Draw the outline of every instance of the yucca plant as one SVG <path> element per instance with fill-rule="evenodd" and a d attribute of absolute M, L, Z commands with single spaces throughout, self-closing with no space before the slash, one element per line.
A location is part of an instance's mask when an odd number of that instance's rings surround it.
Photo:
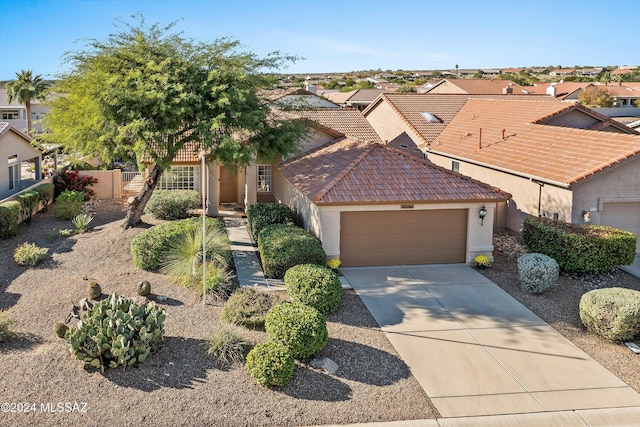
<path fill-rule="evenodd" d="M 172 241 L 162 263 L 161 272 L 167 275 L 174 283 L 191 287 L 202 283 L 203 242 L 202 229 L 190 230 L 176 236 Z M 214 267 L 226 269 L 229 261 L 228 257 L 229 249 L 228 238 L 224 232 L 212 226 L 208 226 L 205 231 L 206 262 Z"/>
<path fill-rule="evenodd" d="M 217 326 L 210 339 L 208 345 L 207 354 L 213 357 L 219 365 L 226 366 L 238 362 L 244 361 L 245 350 L 250 346 L 239 327 L 224 323 Z"/>
<path fill-rule="evenodd" d="M 72 220 L 76 232 L 81 234 L 90 230 L 90 224 L 93 220 L 93 216 L 86 213 L 82 213 L 75 216 Z"/>

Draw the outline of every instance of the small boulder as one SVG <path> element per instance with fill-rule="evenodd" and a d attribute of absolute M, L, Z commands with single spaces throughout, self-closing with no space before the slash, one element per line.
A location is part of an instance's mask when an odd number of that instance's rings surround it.
<path fill-rule="evenodd" d="M 137 286 L 137 291 L 138 295 L 147 297 L 146 296 L 150 295 L 151 291 L 151 285 L 149 281 L 145 280 L 140 282 L 139 282 Z"/>
<path fill-rule="evenodd" d="M 315 368 L 324 370 L 331 375 L 334 375 L 339 368 L 339 367 L 334 361 L 327 357 L 323 356 L 319 356 L 311 360 L 310 365 Z"/>

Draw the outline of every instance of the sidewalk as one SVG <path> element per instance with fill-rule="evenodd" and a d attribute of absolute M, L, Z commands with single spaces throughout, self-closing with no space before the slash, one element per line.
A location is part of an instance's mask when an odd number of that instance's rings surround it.
<path fill-rule="evenodd" d="M 640 278 L 640 254 L 636 254 L 633 264 L 628 266 L 621 266 L 620 268 L 628 273 Z"/>

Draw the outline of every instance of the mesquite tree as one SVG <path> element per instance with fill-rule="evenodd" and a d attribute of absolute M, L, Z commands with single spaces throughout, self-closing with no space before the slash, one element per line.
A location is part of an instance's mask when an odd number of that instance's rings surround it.
<path fill-rule="evenodd" d="M 90 39 L 85 50 L 70 52 L 66 57 L 70 69 L 56 85 L 45 124 L 50 131 L 46 138 L 87 154 L 96 154 L 107 162 L 121 156 L 152 159 L 154 165 L 143 188 L 130 205 L 123 227 L 127 228 L 139 224 L 144 208 L 164 170 L 168 168 L 179 150 L 187 144 L 207 153 L 209 161 L 216 160 L 225 165 L 240 166 L 248 164 L 257 156 L 266 159 L 289 155 L 297 150 L 299 141 L 307 131 L 301 121 L 277 116 L 259 93 L 271 80 L 266 73 L 280 68 L 297 58 L 276 52 L 261 57 L 246 51 L 237 41 L 225 38 L 209 43 L 198 42 L 173 32 L 174 25 L 147 25 L 142 17 L 138 17 L 133 24 L 119 21 L 117 27 L 119 31 L 103 41 Z"/>

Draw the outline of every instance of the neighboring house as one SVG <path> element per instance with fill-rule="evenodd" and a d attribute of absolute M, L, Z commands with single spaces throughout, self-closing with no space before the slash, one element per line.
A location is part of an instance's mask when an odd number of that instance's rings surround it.
<path fill-rule="evenodd" d="M 392 91 L 381 89 L 359 89 L 348 92 L 336 92 L 328 93 L 325 95 L 327 99 L 343 107 L 353 107 L 362 111 L 365 108 L 382 93 L 389 93 Z"/>
<path fill-rule="evenodd" d="M 550 72 L 549 71 L 549 75 L 553 77 L 564 77 L 578 75 L 578 73 L 576 69 L 556 69 Z"/>
<path fill-rule="evenodd" d="M 0 121 L 11 124 L 15 128 L 20 131 L 26 132 L 27 128 L 26 106 L 24 104 L 20 104 L 16 98 L 9 103 L 6 90 L 3 86 L 0 90 Z M 49 111 L 49 107 L 45 106 L 37 99 L 31 99 L 31 112 L 33 127 L 33 129 L 36 133 L 41 131 L 38 121 Z"/>
<path fill-rule="evenodd" d="M 520 91 L 521 86 L 509 80 L 470 79 L 444 79 L 435 84 L 425 93 L 436 94 L 467 94 L 478 95 L 525 94 Z"/>
<path fill-rule="evenodd" d="M 338 108 L 338 105 L 312 91 L 311 91 L 300 88 L 299 89 L 289 90 L 272 90 L 264 91 L 263 94 L 266 94 L 266 98 L 276 107 L 281 107 L 297 109 L 304 108 Z M 315 86 L 312 87 L 315 91 Z"/>
<path fill-rule="evenodd" d="M 502 74 L 517 74 L 523 71 L 525 69 L 523 68 L 505 68 L 501 70 L 502 72 Z"/>
<path fill-rule="evenodd" d="M 611 94 L 613 101 L 613 107 L 616 108 L 638 107 L 638 98 L 640 98 L 640 84 L 636 83 L 633 85 L 616 85 L 618 84 L 603 86 L 598 86 L 601 88 L 606 90 Z"/>
<path fill-rule="evenodd" d="M 596 67 L 592 68 L 586 68 L 578 70 L 578 73 L 580 76 L 595 77 L 604 72 L 605 70 L 604 68 L 600 67 Z"/>
<path fill-rule="evenodd" d="M 640 137 L 637 132 L 579 105 L 570 105 L 559 109 L 557 104 L 535 101 L 470 99 L 447 127 L 426 149 L 428 159 L 439 165 L 456 169 L 461 173 L 490 184 L 497 185 L 514 196 L 507 204 L 505 227 L 514 230 L 520 230 L 524 217 L 540 215 L 575 223 L 586 223 L 614 226 L 640 235 Z"/>
<path fill-rule="evenodd" d="M 498 202 L 504 203 L 510 196 L 502 191 L 379 143 L 369 143 L 345 137 L 338 137 L 301 155 L 275 165 L 273 178 L 275 199 L 295 209 L 303 217 L 304 227 L 319 237 L 328 256 L 339 258 L 345 266 L 445 263 L 471 262 L 477 254 L 492 254 L 493 214 Z M 489 213 L 483 220 L 479 215 L 481 209 Z"/>
<path fill-rule="evenodd" d="M 637 132 L 590 109 L 578 104 L 550 98 L 535 98 L 510 96 L 491 97 L 455 95 L 414 95 L 384 94 L 362 113 L 384 141 L 404 134 L 424 151 L 431 162 L 495 186 L 513 195 L 506 209 L 498 209 L 497 226 L 519 231 L 524 216 L 540 214 L 570 222 L 582 223 L 586 212 L 591 223 L 617 226 L 640 234 L 640 181 L 638 173 L 640 166 L 640 137 Z"/>
<path fill-rule="evenodd" d="M 637 67 L 635 66 L 622 66 L 612 71 L 611 70 L 610 75 L 614 77 L 619 75 L 623 75 L 632 74 Z"/>
<path fill-rule="evenodd" d="M 34 143 L 30 137 L 23 133 L 7 122 L 0 121 L 0 163 L 0 196 L 0 200 L 7 198 L 37 183 L 42 180 L 41 165 L 41 156 L 44 150 Z"/>
<path fill-rule="evenodd" d="M 525 86 L 519 89 L 524 93 L 538 95 L 547 95 L 564 100 L 578 100 L 578 96 L 585 88 L 593 86 L 593 83 L 585 82 L 561 82 L 545 83 L 542 82 L 534 84 L 533 86 Z"/>

